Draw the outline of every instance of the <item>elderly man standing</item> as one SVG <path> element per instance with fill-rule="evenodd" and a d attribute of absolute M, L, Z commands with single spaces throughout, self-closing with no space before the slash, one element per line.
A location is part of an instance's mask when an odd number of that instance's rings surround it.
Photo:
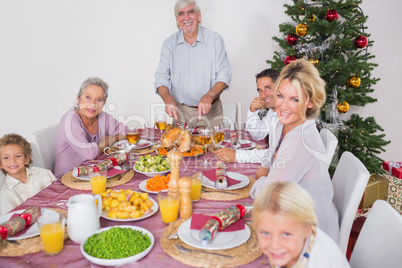
<path fill-rule="evenodd" d="M 231 80 L 232 72 L 230 64 L 222 37 L 216 33 L 200 26 L 201 20 L 201 12 L 195 0 L 178 0 L 175 5 L 174 11 L 179 31 L 167 38 L 163 43 L 161 51 L 160 61 L 155 76 L 155 87 L 156 93 L 160 95 L 165 104 L 165 112 L 176 121 L 183 123 L 194 124 L 197 118 L 202 119 L 198 125 L 215 125 L 221 123 L 223 119 L 222 112 L 222 104 L 220 100 L 220 95 L 229 85 Z"/>

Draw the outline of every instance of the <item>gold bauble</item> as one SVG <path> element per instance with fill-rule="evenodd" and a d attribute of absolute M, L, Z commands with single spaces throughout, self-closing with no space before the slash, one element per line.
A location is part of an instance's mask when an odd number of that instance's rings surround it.
<path fill-rule="evenodd" d="M 297 24 L 296 31 L 295 29 L 296 34 L 300 36 L 304 36 L 306 35 L 308 30 L 308 26 L 306 24 L 302 23 L 298 25 Z"/>
<path fill-rule="evenodd" d="M 348 112 L 349 108 L 349 106 L 348 102 L 344 101 L 343 102 L 339 102 L 338 105 L 338 112 L 340 113 L 344 113 Z"/>
<path fill-rule="evenodd" d="M 319 63 L 317 58 L 313 57 L 312 57 L 307 61 L 310 63 L 314 65 L 315 67 L 318 66 L 318 62 Z"/>
<path fill-rule="evenodd" d="M 315 14 L 314 16 L 313 14 L 308 17 L 308 21 L 313 22 L 316 20 Z"/>
<path fill-rule="evenodd" d="M 347 83 L 348 86 L 354 88 L 355 88 L 359 87 L 361 83 L 361 79 L 358 76 L 354 75 L 350 77 L 349 76 Z"/>

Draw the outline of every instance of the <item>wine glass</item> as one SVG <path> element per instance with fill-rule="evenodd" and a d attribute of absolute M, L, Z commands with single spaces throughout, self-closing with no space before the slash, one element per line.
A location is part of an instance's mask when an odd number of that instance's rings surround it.
<path fill-rule="evenodd" d="M 213 136 L 212 138 L 213 133 L 212 129 L 208 127 L 204 127 L 200 129 L 200 135 L 199 137 L 202 144 L 206 146 L 206 147 L 205 151 L 206 155 L 205 161 L 200 165 L 206 166 L 209 164 L 208 161 L 207 152 L 208 154 L 208 145 L 212 142 Z"/>
<path fill-rule="evenodd" d="M 161 135 L 166 126 L 167 122 L 166 115 L 164 114 L 157 114 L 156 117 L 155 123 L 157 128 L 161 131 Z"/>
<path fill-rule="evenodd" d="M 126 134 L 126 138 L 129 144 L 131 145 L 136 144 L 139 140 L 140 136 L 139 131 L 137 127 L 128 127 L 128 130 Z"/>
<path fill-rule="evenodd" d="M 224 131 L 223 124 L 219 124 L 219 125 L 214 126 L 213 137 L 214 143 L 219 146 L 222 142 L 224 138 Z"/>

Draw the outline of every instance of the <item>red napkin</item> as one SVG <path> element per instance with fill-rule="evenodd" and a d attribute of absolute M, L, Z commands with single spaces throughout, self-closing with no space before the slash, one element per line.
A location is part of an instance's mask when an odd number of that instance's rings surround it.
<path fill-rule="evenodd" d="M 192 214 L 190 229 L 195 230 L 201 230 L 208 220 L 211 219 L 211 216 L 198 214 Z M 245 229 L 245 220 L 243 219 L 239 219 L 239 220 L 229 226 L 221 231 L 222 232 L 229 232 L 241 230 Z"/>
<path fill-rule="evenodd" d="M 126 171 L 114 168 L 112 168 L 108 170 L 107 173 L 107 177 L 112 177 L 125 172 Z"/>
<path fill-rule="evenodd" d="M 251 143 L 241 143 L 240 149 L 241 148 L 247 148 L 251 147 Z M 223 141 L 221 144 L 223 146 L 227 147 L 231 147 L 231 146 L 230 142 Z"/>
<path fill-rule="evenodd" d="M 33 225 L 31 225 L 29 226 L 23 230 L 13 235 L 12 237 L 18 237 L 23 234 L 27 232 Z M 22 213 L 16 213 L 12 215 L 9 220 L 13 219 L 13 218 L 17 217 Z"/>
<path fill-rule="evenodd" d="M 215 182 L 216 180 L 215 173 L 215 169 L 211 169 L 213 170 L 204 171 L 202 172 L 204 176 L 208 178 L 210 181 Z M 226 175 L 226 178 L 228 183 L 228 187 L 229 187 L 233 185 L 237 184 L 241 182 L 241 180 L 239 180 L 233 179 Z"/>

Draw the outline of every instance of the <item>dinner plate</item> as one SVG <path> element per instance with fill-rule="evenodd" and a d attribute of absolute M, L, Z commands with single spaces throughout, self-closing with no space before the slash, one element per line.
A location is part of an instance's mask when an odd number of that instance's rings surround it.
<path fill-rule="evenodd" d="M 108 230 L 113 227 L 132 228 L 130 229 L 141 231 L 142 233 L 147 235 L 150 239 L 151 244 L 148 248 L 141 252 L 135 255 L 129 257 L 117 259 L 103 259 L 91 256 L 84 251 L 84 247 L 85 243 L 90 236 L 85 239 L 81 244 L 80 246 L 81 252 L 87 260 L 88 260 L 93 263 L 105 266 L 118 266 L 139 260 L 147 255 L 151 250 L 153 248 L 155 239 L 151 232 L 143 228 L 135 226 L 123 225 L 119 225 L 121 226 L 113 226 L 100 229 L 91 234 L 91 236 L 98 233 L 101 233 Z"/>
<path fill-rule="evenodd" d="M 181 224 L 178 230 L 178 234 L 180 239 L 185 243 L 196 248 L 208 250 L 221 250 L 233 248 L 242 244 L 246 242 L 249 238 L 251 233 L 249 227 L 245 223 L 245 229 L 231 232 L 219 232 L 210 244 L 203 245 L 199 237 L 200 230 L 190 230 L 191 222 L 191 218 Z"/>
<path fill-rule="evenodd" d="M 115 218 L 108 217 L 108 212 L 104 210 L 102 210 L 101 217 L 114 221 L 125 222 L 132 221 L 136 221 L 144 219 L 149 217 L 156 213 L 158 210 L 158 204 L 155 200 L 148 196 L 148 198 L 153 204 L 154 205 L 150 208 L 151 212 L 143 214 L 141 217 L 137 218 L 129 218 L 125 219 Z"/>
<path fill-rule="evenodd" d="M 74 171 L 72 175 L 75 178 L 82 180 L 86 180 L 89 181 L 90 179 L 89 175 L 77 176 L 74 174 Z M 119 166 L 116 166 L 112 168 L 119 170 L 121 170 L 123 169 Z M 111 176 L 107 176 L 107 179 L 111 178 L 117 175 L 109 175 Z M 122 174 L 120 173 L 121 174 L 116 174 L 118 175 Z"/>
<path fill-rule="evenodd" d="M 252 149 L 256 147 L 256 143 L 252 141 L 246 140 L 240 140 L 240 144 L 249 144 L 251 145 L 243 148 L 238 148 L 240 149 L 249 150 L 247 149 Z M 230 143 L 230 140 L 224 140 L 224 142 Z M 233 147 L 229 146 L 219 145 L 225 147 L 231 148 Z"/>
<path fill-rule="evenodd" d="M 233 172 L 226 172 L 226 175 L 233 179 L 238 180 L 240 180 L 240 182 L 234 185 L 230 186 L 223 190 L 221 191 L 228 190 L 233 190 L 242 188 L 246 186 L 250 183 L 250 181 L 248 177 L 242 174 Z M 203 176 L 202 183 L 202 185 L 208 188 L 217 189 L 215 186 L 215 182 L 213 182 L 207 178 L 208 177 Z"/>
<path fill-rule="evenodd" d="M 25 233 L 17 237 L 10 237 L 6 239 L 9 240 L 17 240 L 24 239 L 36 236 L 40 235 L 39 234 L 39 227 L 36 221 Z M 0 217 L 0 225 L 5 222 L 6 222 L 15 214 L 20 214 L 22 213 L 26 210 L 25 209 L 14 211 L 13 211 Z M 50 214 L 57 214 L 57 212 L 53 210 L 49 209 L 41 208 L 41 215 Z"/>
<path fill-rule="evenodd" d="M 149 147 L 151 144 L 151 142 L 145 139 L 140 139 L 135 145 L 132 149 L 141 149 Z M 130 146 L 130 145 L 127 140 L 123 140 L 116 142 L 113 146 L 119 149 L 125 149 Z"/>
<path fill-rule="evenodd" d="M 141 190 L 145 192 L 157 194 L 159 192 L 155 191 L 151 191 L 146 189 L 147 180 L 142 181 L 139 185 L 140 190 Z M 169 190 L 167 189 L 163 190 L 160 192 L 166 192 Z"/>

